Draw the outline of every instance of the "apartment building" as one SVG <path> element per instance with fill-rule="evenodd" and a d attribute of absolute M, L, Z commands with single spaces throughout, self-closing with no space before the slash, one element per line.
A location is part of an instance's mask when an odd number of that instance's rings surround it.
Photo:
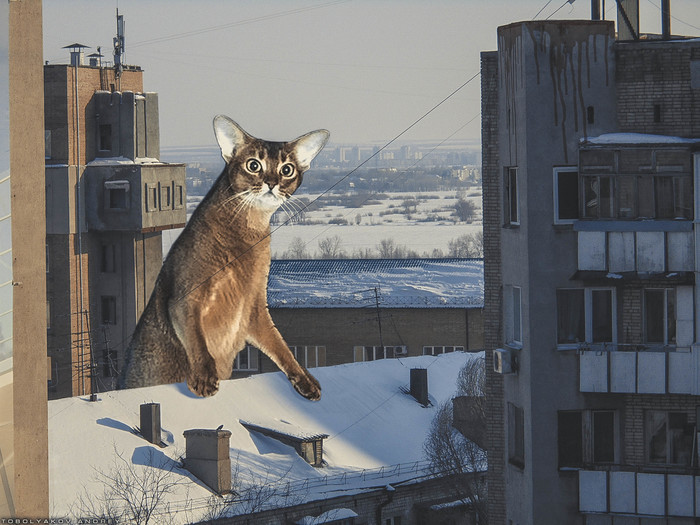
<path fill-rule="evenodd" d="M 532 21 L 515 23 L 498 28 L 498 51 L 482 53 L 482 122 L 485 254 L 484 340 L 487 351 L 487 393 L 489 397 L 489 522 L 495 524 L 584 524 L 591 525 L 692 524 L 700 515 L 700 472 L 698 468 L 698 408 L 700 404 L 700 349 L 696 342 L 700 327 L 698 281 L 698 177 L 700 173 L 700 40 L 671 38 L 666 19 L 664 37 L 639 37 L 638 2 L 622 2 L 617 34 L 612 21 Z"/>
<path fill-rule="evenodd" d="M 128 341 L 149 298 L 162 263 L 162 230 L 185 226 L 186 218 L 185 165 L 160 162 L 158 95 L 143 90 L 143 71 L 137 66 L 103 67 L 99 61 L 84 64 L 84 45 L 71 44 L 71 64 L 44 65 L 46 195 L 47 305 L 49 372 L 49 398 L 89 394 L 114 388 Z"/>

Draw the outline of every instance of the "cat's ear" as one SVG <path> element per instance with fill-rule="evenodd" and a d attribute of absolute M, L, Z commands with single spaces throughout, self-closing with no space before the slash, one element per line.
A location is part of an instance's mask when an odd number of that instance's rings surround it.
<path fill-rule="evenodd" d="M 323 149 L 331 134 L 326 130 L 318 130 L 306 134 L 292 141 L 295 155 L 299 168 L 303 171 L 307 170 L 315 156 Z"/>
<path fill-rule="evenodd" d="M 214 132 L 221 151 L 222 156 L 227 164 L 231 160 L 236 149 L 245 142 L 248 135 L 240 126 L 227 116 L 223 115 L 217 115 L 213 121 Z"/>

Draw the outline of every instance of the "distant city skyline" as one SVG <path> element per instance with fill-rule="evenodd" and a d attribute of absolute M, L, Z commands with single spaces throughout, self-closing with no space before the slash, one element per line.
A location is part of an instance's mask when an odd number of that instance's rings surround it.
<path fill-rule="evenodd" d="M 116 7 L 126 22 L 125 62 L 144 68 L 144 90 L 159 92 L 162 147 L 214 145 L 211 119 L 220 112 L 229 115 L 253 135 L 272 140 L 288 140 L 316 128 L 330 129 L 333 143 L 389 142 L 474 76 L 472 80 L 401 137 L 406 140 L 480 140 L 479 51 L 496 49 L 495 27 L 521 20 L 553 18 L 590 18 L 590 3 L 540 0 L 511 1 L 437 0 L 430 2 L 383 0 L 279 1 L 168 0 L 96 2 L 88 0 L 43 0 L 44 59 L 50 63 L 67 63 L 70 52 L 62 47 L 77 42 L 91 47 L 86 54 L 96 52 L 99 45 L 105 61 L 112 62 L 112 38 L 116 31 Z M 700 36 L 700 4 L 694 0 L 672 0 L 672 33 Z M 641 32 L 660 33 L 659 0 L 640 0 Z M 615 19 L 615 2 L 607 1 L 606 19 Z"/>

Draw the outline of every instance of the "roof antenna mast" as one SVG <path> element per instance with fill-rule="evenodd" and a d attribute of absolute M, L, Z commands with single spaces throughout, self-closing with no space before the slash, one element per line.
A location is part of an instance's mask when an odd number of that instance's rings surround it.
<path fill-rule="evenodd" d="M 113 38 L 114 50 L 114 62 L 115 76 L 119 82 L 123 68 L 123 59 L 125 39 L 124 24 L 124 20 L 123 15 L 120 15 L 117 7 L 116 13 L 117 21 L 117 36 Z"/>

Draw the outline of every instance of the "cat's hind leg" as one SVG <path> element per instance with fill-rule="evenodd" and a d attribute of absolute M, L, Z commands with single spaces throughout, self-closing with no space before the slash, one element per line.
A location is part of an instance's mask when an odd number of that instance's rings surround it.
<path fill-rule="evenodd" d="M 262 320 L 257 323 L 249 337 L 251 342 L 266 354 L 285 374 L 298 393 L 309 400 L 315 401 L 321 398 L 321 388 L 319 382 L 302 366 L 298 363 L 288 346 L 275 326 L 268 312 L 261 316 Z"/>

